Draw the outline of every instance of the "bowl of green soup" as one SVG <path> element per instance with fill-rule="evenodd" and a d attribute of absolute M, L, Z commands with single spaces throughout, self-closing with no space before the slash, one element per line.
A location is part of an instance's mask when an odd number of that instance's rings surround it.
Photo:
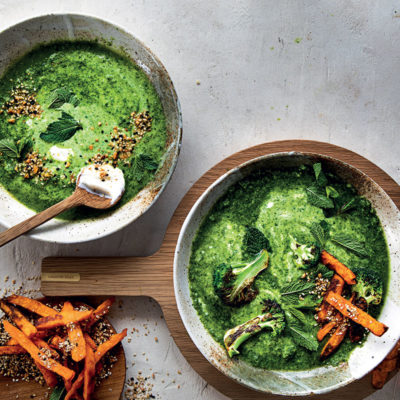
<path fill-rule="evenodd" d="M 175 293 L 180 314 L 190 337 L 208 361 L 230 378 L 255 390 L 282 395 L 306 395 L 329 392 L 362 377 L 380 363 L 400 337 L 400 322 L 392 317 L 400 313 L 400 213 L 390 197 L 372 180 L 359 170 L 339 160 L 316 154 L 292 152 L 269 155 L 252 160 L 226 173 L 204 192 L 192 208 L 182 227 L 175 254 L 174 273 Z"/>
<path fill-rule="evenodd" d="M 33 231 L 31 237 L 51 242 L 70 243 L 95 239 L 111 233 L 134 221 L 156 201 L 170 179 L 176 164 L 181 143 L 182 125 L 179 101 L 168 73 L 154 54 L 135 37 L 115 25 L 89 16 L 67 14 L 43 16 L 25 21 L 0 33 L 0 161 L 2 173 L 0 177 L 0 223 L 8 228 L 62 200 L 73 193 L 80 170 L 90 164 L 96 168 L 106 164 L 121 169 L 125 179 L 125 192 L 120 202 L 108 212 L 81 207 L 65 212 L 59 218 Z"/>

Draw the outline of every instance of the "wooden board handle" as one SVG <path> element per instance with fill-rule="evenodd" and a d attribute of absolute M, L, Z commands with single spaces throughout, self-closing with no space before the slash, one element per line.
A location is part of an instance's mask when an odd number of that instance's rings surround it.
<path fill-rule="evenodd" d="M 44 258 L 42 265 L 42 282 L 41 289 L 43 294 L 47 296 L 109 296 L 113 295 L 130 296 L 147 296 L 152 297 L 159 302 L 161 306 L 167 303 L 171 304 L 171 297 L 174 298 L 174 292 L 172 283 L 172 266 L 165 268 L 165 258 L 158 252 L 148 257 L 96 257 L 78 258 L 74 257 L 56 258 Z"/>

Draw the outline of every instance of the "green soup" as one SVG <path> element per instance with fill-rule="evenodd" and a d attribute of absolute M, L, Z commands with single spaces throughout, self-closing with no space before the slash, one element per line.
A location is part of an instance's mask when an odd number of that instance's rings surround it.
<path fill-rule="evenodd" d="M 20 202 L 36 211 L 40 211 L 69 196 L 74 190 L 77 176 L 83 166 L 94 163 L 108 163 L 123 170 L 125 180 L 125 192 L 120 203 L 114 207 L 119 207 L 134 197 L 153 177 L 165 151 L 167 138 L 165 117 L 159 97 L 146 75 L 128 58 L 95 43 L 61 42 L 36 48 L 9 68 L 0 81 L 0 169 L 0 183 Z M 79 208 L 62 214 L 63 219 L 78 219 L 94 217 L 105 212 Z"/>
<path fill-rule="evenodd" d="M 328 173 L 329 185 L 335 189 L 343 203 L 353 199 L 352 210 L 327 217 L 327 211 L 310 204 L 305 190 L 316 182 L 312 168 L 304 167 L 256 173 L 242 180 L 229 189 L 216 203 L 201 224 L 193 243 L 189 269 L 190 290 L 194 305 L 202 322 L 213 338 L 223 346 L 223 338 L 226 331 L 262 313 L 264 300 L 270 297 L 270 293 L 279 293 L 288 283 L 302 280 L 305 270 L 296 267 L 290 254 L 290 236 L 300 238 L 303 243 L 316 241 L 310 231 L 311 224 L 327 221 L 331 238 L 340 233 L 345 234 L 365 245 L 368 255 L 361 257 L 329 239 L 323 247 L 348 267 L 356 267 L 375 270 L 383 280 L 386 289 L 389 270 L 389 257 L 384 233 L 379 220 L 369 201 L 359 196 L 354 188 Z M 262 331 L 241 345 L 239 358 L 256 367 L 275 370 L 304 370 L 326 365 L 337 365 L 347 360 L 352 350 L 360 344 L 352 344 L 347 337 L 337 352 L 325 361 L 320 361 L 319 356 L 326 339 L 320 343 L 315 351 L 311 351 L 295 342 L 286 327 L 282 334 L 273 337 L 270 332 Z M 249 225 L 258 228 L 268 238 L 271 248 L 269 266 L 255 279 L 255 287 L 259 293 L 253 301 L 239 307 L 226 306 L 215 293 L 213 286 L 213 273 L 216 266 L 222 262 L 231 263 L 243 261 L 242 243 L 245 229 Z M 315 338 L 319 328 L 314 317 L 315 309 L 300 309 L 305 317 L 300 329 Z M 375 316 L 379 315 L 381 305 L 370 307 L 369 312 Z M 316 268 L 328 269 L 320 263 Z"/>

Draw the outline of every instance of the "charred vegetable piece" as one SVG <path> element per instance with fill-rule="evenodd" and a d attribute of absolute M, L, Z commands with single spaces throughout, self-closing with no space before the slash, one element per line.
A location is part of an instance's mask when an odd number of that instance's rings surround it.
<path fill-rule="evenodd" d="M 233 306 L 238 306 L 249 302 L 253 300 L 257 294 L 257 291 L 252 287 L 255 279 L 259 273 L 268 267 L 269 255 L 266 250 L 262 250 L 251 262 L 230 265 L 225 263 L 218 265 L 214 272 L 213 283 L 216 294 L 221 298 L 224 303 Z"/>
<path fill-rule="evenodd" d="M 364 298 L 368 305 L 377 305 L 381 303 L 383 295 L 383 284 L 382 280 L 378 274 L 373 270 L 357 269 L 353 269 L 356 276 L 357 283 L 352 287 L 352 291 L 357 293 L 359 297 Z"/>
<path fill-rule="evenodd" d="M 250 226 L 246 226 L 246 231 L 243 240 L 243 253 L 252 257 L 256 256 L 261 250 L 265 249 L 271 253 L 271 248 L 268 240 L 262 232 L 258 229 Z"/>
<path fill-rule="evenodd" d="M 285 321 L 284 314 L 280 306 L 275 301 L 270 300 L 265 302 L 264 314 L 255 317 L 246 322 L 227 331 L 224 336 L 224 343 L 229 356 L 232 357 L 240 353 L 238 349 L 240 345 L 252 336 L 265 329 L 269 329 L 273 335 L 277 335 L 281 333 L 285 326 Z"/>
<path fill-rule="evenodd" d="M 292 237 L 291 244 L 290 242 L 290 247 L 293 253 L 294 261 L 295 265 L 300 268 L 305 269 L 311 268 L 317 264 L 319 260 L 321 252 L 319 245 L 314 243 L 310 244 L 302 244 L 298 243 L 296 239 Z"/>

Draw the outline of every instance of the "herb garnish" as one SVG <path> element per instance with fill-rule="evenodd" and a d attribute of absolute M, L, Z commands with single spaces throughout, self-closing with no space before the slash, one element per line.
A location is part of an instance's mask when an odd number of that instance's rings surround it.
<path fill-rule="evenodd" d="M 312 234 L 317 241 L 319 245 L 323 248 L 329 238 L 329 226 L 327 222 L 323 220 L 319 223 L 313 223 L 310 228 L 310 230 Z"/>
<path fill-rule="evenodd" d="M 62 111 L 61 117 L 56 121 L 51 123 L 47 128 L 46 132 L 40 133 L 40 138 L 46 142 L 51 143 L 58 143 L 63 142 L 71 138 L 78 130 L 82 129 L 81 124 L 77 121 L 69 114 Z"/>
<path fill-rule="evenodd" d="M 0 140 L 0 152 L 6 156 L 10 158 L 21 159 L 28 150 L 32 147 L 32 143 L 29 139 L 25 138 L 15 141 L 10 138 L 5 138 Z"/>
<path fill-rule="evenodd" d="M 138 154 L 134 159 L 133 164 L 133 168 L 134 172 L 133 175 L 135 179 L 139 182 L 143 179 L 145 170 L 152 171 L 156 170 L 158 168 L 158 164 L 151 156 L 144 154 Z"/>
<path fill-rule="evenodd" d="M 317 207 L 322 208 L 334 208 L 334 204 L 332 200 L 326 196 L 326 194 L 323 188 L 317 184 L 315 184 L 311 186 L 306 188 L 307 197 L 310 204 Z"/>
<path fill-rule="evenodd" d="M 311 351 L 315 351 L 318 347 L 318 343 L 315 337 L 307 329 L 308 321 L 301 309 L 314 309 L 319 304 L 320 300 L 309 292 L 315 288 L 315 281 L 298 280 L 287 284 L 281 290 L 277 300 L 285 314 L 286 323 L 286 331 L 293 339 L 295 343 Z M 305 296 L 303 300 L 299 300 L 299 296 Z"/>
<path fill-rule="evenodd" d="M 337 215 L 340 215 L 345 213 L 350 210 L 354 209 L 356 206 L 356 200 L 357 199 L 353 198 L 352 199 L 347 202 L 346 202 L 341 206 L 338 208 Z"/>
<path fill-rule="evenodd" d="M 343 247 L 352 252 L 356 255 L 360 257 L 368 257 L 368 252 L 364 244 L 346 234 L 342 233 L 338 233 L 334 236 L 330 236 L 329 230 L 329 226 L 326 221 L 321 221 L 319 224 L 315 223 L 311 225 L 310 230 L 313 235 L 322 248 L 323 248 L 328 240 L 334 243 Z"/>
<path fill-rule="evenodd" d="M 304 330 L 304 324 L 296 317 L 290 311 L 286 311 L 285 315 L 288 323 L 286 329 L 291 336 L 293 340 L 296 344 L 301 346 L 311 351 L 316 351 L 319 345 L 315 336 L 312 332 Z"/>
<path fill-rule="evenodd" d="M 358 241 L 351 237 L 345 234 L 341 233 L 340 233 L 330 238 L 331 241 L 349 250 L 355 254 L 361 257 L 368 257 L 368 253 L 364 245 Z"/>
<path fill-rule="evenodd" d="M 64 87 L 56 89 L 52 92 L 49 105 L 48 108 L 60 108 L 63 104 L 68 103 L 73 104 L 71 105 L 76 106 L 79 104 L 79 100 L 73 92 Z"/>
<path fill-rule="evenodd" d="M 307 197 L 310 204 L 323 209 L 325 217 L 329 218 L 343 214 L 355 208 L 356 202 L 354 198 L 348 201 L 343 204 L 340 193 L 336 189 L 336 188 L 328 184 L 328 180 L 322 169 L 322 163 L 315 163 L 313 166 L 315 177 L 315 183 L 306 188 Z"/>
<path fill-rule="evenodd" d="M 317 184 L 322 187 L 327 185 L 328 183 L 328 181 L 322 169 L 322 164 L 320 163 L 317 163 L 313 164 L 313 169 L 314 171 Z"/>
<path fill-rule="evenodd" d="M 49 400 L 62 400 L 64 399 L 66 394 L 65 387 L 63 386 L 56 386 L 58 387 L 54 388 L 50 396 Z"/>

